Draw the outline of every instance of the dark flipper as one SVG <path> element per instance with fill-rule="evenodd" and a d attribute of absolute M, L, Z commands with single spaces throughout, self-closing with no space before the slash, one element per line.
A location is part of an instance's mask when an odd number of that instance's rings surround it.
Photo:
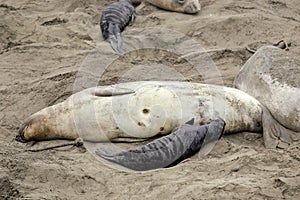
<path fill-rule="evenodd" d="M 284 148 L 291 144 L 294 141 L 299 140 L 299 133 L 297 133 L 284 127 L 280 123 L 275 120 L 271 114 L 267 109 L 263 107 L 262 121 L 263 127 L 263 131 L 264 143 L 266 148 L 275 148 L 277 147 Z"/>
<path fill-rule="evenodd" d="M 122 54 L 124 53 L 123 44 L 123 40 L 121 36 L 121 31 L 118 24 L 109 24 L 108 34 L 108 38 L 107 40 L 110 44 L 113 50 L 120 54 Z"/>
<path fill-rule="evenodd" d="M 171 134 L 168 135 L 155 140 L 145 145 L 115 153 L 107 151 L 108 150 L 102 151 L 99 150 L 95 152 L 99 156 L 107 160 L 118 164 L 133 170 L 142 171 L 166 167 L 170 167 L 175 165 L 187 158 L 192 156 L 199 151 L 202 145 L 204 139 L 207 134 L 222 135 L 225 124 L 222 120 L 217 120 L 208 125 L 198 126 L 200 125 L 194 125 L 194 126 L 186 124 L 179 127 L 173 130 Z"/>
<path fill-rule="evenodd" d="M 220 119 L 214 120 L 212 121 L 208 129 L 208 133 L 207 133 L 205 138 L 201 149 L 199 153 L 199 157 L 202 158 L 204 157 L 211 152 L 211 151 L 216 144 L 219 139 L 223 136 L 225 127 L 226 125 L 225 121 L 223 119 L 219 118 Z"/>
<path fill-rule="evenodd" d="M 195 125 L 194 124 L 195 119 L 193 117 L 192 119 L 186 122 L 185 124 L 191 125 Z"/>
<path fill-rule="evenodd" d="M 105 9 L 102 14 L 100 21 L 100 26 L 102 33 L 103 38 L 104 40 L 109 42 L 113 50 L 120 54 L 124 53 L 123 45 L 123 41 L 121 36 L 121 32 L 127 27 L 125 26 L 131 25 L 134 23 L 135 19 L 135 9 L 129 0 L 119 0 L 119 1 L 112 4 L 105 8 Z"/>
<path fill-rule="evenodd" d="M 199 156 L 203 157 L 209 153 L 213 148 L 217 142 L 223 135 L 225 127 L 226 124 L 224 120 L 220 119 L 215 120 L 211 121 L 209 125 L 199 126 L 197 133 L 204 136 L 204 140 L 203 138 L 195 138 L 188 149 L 185 152 L 182 156 L 181 156 L 174 162 L 170 165 L 167 167 L 171 167 L 176 165 L 182 161 L 194 155 L 198 152 L 202 155 Z"/>

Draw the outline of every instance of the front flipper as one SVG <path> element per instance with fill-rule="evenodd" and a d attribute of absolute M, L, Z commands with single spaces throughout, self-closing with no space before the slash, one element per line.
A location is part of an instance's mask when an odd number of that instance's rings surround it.
<path fill-rule="evenodd" d="M 195 125 L 194 124 L 195 119 L 193 117 L 192 119 L 186 122 L 185 124 L 191 125 Z"/>
<path fill-rule="evenodd" d="M 199 155 L 200 158 L 202 158 L 208 154 L 209 154 L 216 144 L 221 137 L 223 136 L 225 127 L 226 125 L 225 121 L 223 119 L 219 118 L 219 119 L 211 121 L 211 122 L 209 125 L 208 130 L 203 143 L 198 155 Z"/>
<path fill-rule="evenodd" d="M 186 124 L 176 128 L 168 135 L 155 140 L 145 145 L 133 148 L 119 152 L 113 152 L 98 150 L 96 152 L 97 155 L 109 161 L 123 166 L 133 170 L 139 171 L 143 171 L 167 167 L 171 167 L 179 163 L 183 160 L 192 156 L 198 152 L 203 145 L 204 137 L 210 136 L 206 139 L 209 143 L 217 141 L 224 131 L 225 122 L 221 119 L 212 121 L 209 125 L 202 125 L 204 126 Z"/>
<path fill-rule="evenodd" d="M 122 88 L 115 86 L 98 86 L 100 87 L 95 87 L 92 91 L 92 95 L 100 97 L 104 97 L 115 96 L 131 94 L 135 93 L 135 91 L 127 88 Z"/>
<path fill-rule="evenodd" d="M 140 146 L 119 152 L 115 153 L 99 150 L 95 151 L 97 155 L 109 161 L 133 170 L 138 171 L 144 171 L 167 167 L 179 159 L 180 161 L 185 158 L 189 154 L 191 154 L 192 149 L 197 149 L 199 145 L 199 150 L 207 129 L 203 127 L 203 132 L 198 134 L 198 130 L 199 126 L 193 126 L 186 124 L 173 130 L 171 134 L 152 141 L 146 145 Z"/>
<path fill-rule="evenodd" d="M 273 149 L 277 147 L 282 148 L 284 148 L 288 146 L 294 141 L 295 141 L 299 140 L 300 134 L 286 128 L 276 121 L 271 114 L 267 109 L 263 107 L 262 109 L 263 111 L 262 117 L 263 131 L 264 143 L 266 148 L 273 148 Z"/>

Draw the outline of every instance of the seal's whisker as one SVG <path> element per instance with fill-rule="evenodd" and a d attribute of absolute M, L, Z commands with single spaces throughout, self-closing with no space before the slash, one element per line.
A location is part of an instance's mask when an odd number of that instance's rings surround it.
<path fill-rule="evenodd" d="M 43 148 L 37 149 L 29 149 L 26 151 L 34 152 L 38 152 L 48 150 L 59 148 L 69 146 L 74 146 L 78 147 L 83 145 L 83 141 L 82 138 L 77 138 L 75 141 L 61 144 L 56 145 Z"/>

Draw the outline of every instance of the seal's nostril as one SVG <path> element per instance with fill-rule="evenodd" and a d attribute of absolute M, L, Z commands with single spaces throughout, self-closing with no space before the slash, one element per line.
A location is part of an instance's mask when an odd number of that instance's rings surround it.
<path fill-rule="evenodd" d="M 27 126 L 25 122 L 23 125 L 21 125 L 18 131 L 18 133 L 15 137 L 15 139 L 16 141 L 24 143 L 28 141 L 24 138 L 24 131 Z"/>
<path fill-rule="evenodd" d="M 15 138 L 16 141 L 24 143 L 27 142 L 27 141 L 23 139 L 22 135 L 20 133 L 16 135 Z"/>
<path fill-rule="evenodd" d="M 18 133 L 15 137 L 15 140 L 19 141 L 21 137 Z"/>

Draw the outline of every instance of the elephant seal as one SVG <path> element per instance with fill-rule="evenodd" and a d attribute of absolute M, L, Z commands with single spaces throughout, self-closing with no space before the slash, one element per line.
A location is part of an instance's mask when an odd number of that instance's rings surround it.
<path fill-rule="evenodd" d="M 275 148 L 281 141 L 289 144 L 293 141 L 289 135 L 292 132 L 280 125 L 256 99 L 244 92 L 233 88 L 207 84 L 183 82 L 161 81 L 137 81 L 112 85 L 108 87 L 104 86 L 90 88 L 74 94 L 63 102 L 44 109 L 30 116 L 21 127 L 18 134 L 17 139 L 23 141 L 53 139 L 61 138 L 74 139 L 79 136 L 88 141 L 109 141 L 115 138 L 125 137 L 134 138 L 148 138 L 157 135 L 164 135 L 169 133 L 175 128 L 183 124 L 191 118 L 195 118 L 195 124 L 206 124 L 219 117 L 226 121 L 225 133 L 232 133 L 244 131 L 259 132 L 263 130 L 265 146 L 268 148 Z"/>
<path fill-rule="evenodd" d="M 123 47 L 123 41 L 121 36 L 121 32 L 127 27 L 125 26 L 132 25 L 134 22 L 136 17 L 135 13 L 135 9 L 133 5 L 131 4 L 130 0 L 120 0 L 117 2 L 113 3 L 105 8 L 101 16 L 100 22 L 100 26 L 102 33 L 102 34 L 104 41 L 108 41 L 113 49 L 118 53 L 121 54 L 124 52 Z"/>
<path fill-rule="evenodd" d="M 217 141 L 223 133 L 225 125 L 225 123 L 222 119 L 213 120 L 209 125 L 193 125 L 193 120 L 179 127 L 174 129 L 171 134 L 168 135 L 155 140 L 145 145 L 118 152 L 117 153 L 98 150 L 96 152 L 97 155 L 109 161 L 123 166 L 130 169 L 138 171 L 143 171 L 167 167 L 171 167 L 176 165 L 185 159 L 190 157 L 196 154 L 201 148 L 207 135 L 211 136 L 214 135 Z"/>
<path fill-rule="evenodd" d="M 273 46 L 266 46 L 259 49 L 244 65 L 236 77 L 233 86 L 251 95 L 261 102 L 282 125 L 297 132 L 300 132 L 300 61 L 290 55 L 285 51 Z"/>
<path fill-rule="evenodd" d="M 162 8 L 166 10 L 177 12 L 192 14 L 194 14 L 200 11 L 201 7 L 199 0 L 133 0 L 130 2 L 135 3 L 139 3 L 144 2 L 149 3 L 157 7 Z"/>

